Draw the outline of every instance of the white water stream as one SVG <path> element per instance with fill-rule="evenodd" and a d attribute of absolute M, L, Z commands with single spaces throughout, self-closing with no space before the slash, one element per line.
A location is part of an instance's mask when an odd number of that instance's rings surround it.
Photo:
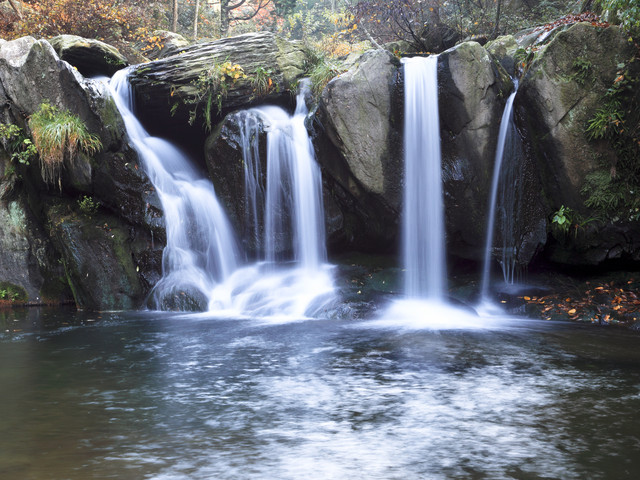
<path fill-rule="evenodd" d="M 149 135 L 133 113 L 133 97 L 126 70 L 121 70 L 114 75 L 109 84 L 114 99 L 124 121 L 127 132 L 133 145 L 137 151 L 143 167 L 157 192 L 163 206 L 167 240 L 163 255 L 163 276 L 152 292 L 151 307 L 158 309 L 168 308 L 167 302 L 173 307 L 185 307 L 180 300 L 201 302 L 208 298 L 215 285 L 225 280 L 237 268 L 238 250 L 231 227 L 224 212 L 219 203 L 211 182 L 197 173 L 188 157 L 168 141 Z"/>
<path fill-rule="evenodd" d="M 510 134 L 513 135 L 513 105 L 517 91 L 517 83 L 516 87 L 508 98 L 502 115 L 496 151 L 495 158 L 490 200 L 488 208 L 489 214 L 488 218 L 480 296 L 483 303 L 488 303 L 491 268 L 491 262 L 496 220 L 496 215 L 499 208 L 498 193 L 502 186 L 503 196 L 504 192 L 516 190 L 514 185 L 501 185 L 500 180 L 504 176 L 503 163 L 507 155 L 506 148 Z M 509 242 L 512 236 L 514 218 L 513 207 L 514 199 L 506 199 L 502 198 L 502 234 L 503 242 L 501 263 L 505 281 L 513 284 L 513 274 L 515 266 L 514 242 Z M 507 211 L 507 206 L 512 207 Z"/>
<path fill-rule="evenodd" d="M 437 56 L 403 58 L 405 85 L 405 104 L 404 143 L 405 185 L 403 221 L 403 247 L 405 275 L 405 292 L 408 297 L 441 301 L 445 292 L 446 276 L 444 238 L 443 196 L 441 170 L 440 134 L 438 104 L 437 65 Z"/>

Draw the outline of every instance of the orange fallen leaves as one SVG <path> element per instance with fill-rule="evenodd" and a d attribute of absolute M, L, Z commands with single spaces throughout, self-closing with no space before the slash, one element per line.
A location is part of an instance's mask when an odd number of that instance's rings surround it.
<path fill-rule="evenodd" d="M 569 296 L 560 292 L 539 297 L 524 295 L 520 297 L 526 304 L 531 306 L 530 312 L 538 312 L 540 317 L 548 320 L 553 319 L 569 318 L 573 320 L 582 320 L 597 323 L 622 323 L 635 321 L 640 310 L 640 301 L 637 292 L 640 285 L 640 281 L 631 279 L 624 281 L 622 288 L 613 281 L 593 286 L 586 282 L 581 293 Z"/>

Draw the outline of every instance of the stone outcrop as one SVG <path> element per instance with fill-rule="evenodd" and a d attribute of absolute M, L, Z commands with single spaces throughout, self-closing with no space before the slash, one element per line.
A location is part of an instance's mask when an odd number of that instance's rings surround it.
<path fill-rule="evenodd" d="M 60 35 L 49 40 L 49 42 L 53 47 L 60 58 L 78 69 L 81 74 L 86 77 L 103 76 L 111 77 L 117 71 L 127 66 L 129 61 L 114 47 L 98 40 L 92 39 L 88 39 L 74 35 Z"/>
<path fill-rule="evenodd" d="M 537 153 L 544 159 L 545 187 L 551 201 L 558 206 L 562 204 L 574 207 L 582 203 L 580 192 L 586 175 L 597 168 L 598 157 L 610 154 L 602 151 L 597 143 L 588 141 L 585 132 L 586 125 L 602 102 L 602 98 L 616 77 L 617 64 L 628 60 L 633 54 L 633 47 L 618 27 L 598 28 L 585 23 L 578 23 L 559 33 L 536 56 L 522 81 L 519 104 L 522 109 L 526 109 L 528 133 L 535 145 Z M 588 67 L 589 71 L 585 79 L 579 78 L 578 61 Z"/>
<path fill-rule="evenodd" d="M 481 45 L 475 42 L 465 42 L 441 54 L 439 58 L 438 78 L 443 170 L 448 251 L 458 257 L 478 260 L 482 258 L 487 224 L 487 213 L 494 167 L 496 147 L 501 119 L 506 100 L 513 88 L 512 82 L 504 70 Z M 522 262 L 528 263 L 530 257 Z"/>
<path fill-rule="evenodd" d="M 19 204 L 24 214 L 15 218 L 25 218 L 29 226 L 10 227 L 9 223 L 0 223 L 1 252 L 7 249 L 22 252 L 21 260 L 10 269 L 0 270 L 0 282 L 3 276 L 15 278 L 16 266 L 21 262 L 27 275 L 20 278 L 17 284 L 29 292 L 28 301 L 35 303 L 45 301 L 43 279 L 60 276 L 49 263 L 38 261 L 39 244 L 53 253 L 47 257 L 68 267 L 75 263 L 60 236 L 47 227 L 54 219 L 47 213 L 49 207 L 60 202 L 68 204 L 71 211 L 78 210 L 80 200 L 87 195 L 100 205 L 101 213 L 113 215 L 112 224 L 117 223 L 122 230 L 119 258 L 129 258 L 133 255 L 131 238 L 149 239 L 154 234 L 161 249 L 163 230 L 157 198 L 151 185 L 137 163 L 137 155 L 128 145 L 123 123 L 113 101 L 102 83 L 87 80 L 67 62 L 61 60 L 47 41 L 24 38 L 0 44 L 0 123 L 18 125 L 26 135 L 30 132 L 27 120 L 45 102 L 71 112 L 82 120 L 89 131 L 100 138 L 102 149 L 93 156 L 81 155 L 73 162 L 65 159 L 61 172 L 61 186 L 45 184 L 40 172 L 39 160 L 33 158 L 28 165 L 11 161 L 9 151 L 4 152 L 3 172 L 0 188 L 3 193 L 0 208 L 14 208 Z M 77 305 L 103 309 L 132 306 L 134 302 L 94 301 L 90 293 L 74 284 L 67 269 L 65 283 L 72 288 Z M 132 292 L 142 292 L 149 287 L 147 280 L 157 275 L 159 264 L 153 260 L 139 263 L 136 275 L 138 286 L 130 288 Z M 100 279 L 102 288 L 117 291 L 122 280 L 123 271 L 110 267 Z M 78 250 L 90 251 L 89 238 L 80 235 L 74 239 Z M 24 241 L 11 243 L 8 239 L 13 235 L 25 235 Z M 140 293 L 134 293 L 132 298 L 141 302 Z M 2 147 L 7 150 L 8 144 L 3 141 Z M 115 258 L 103 248 L 105 255 Z"/>
<path fill-rule="evenodd" d="M 585 133 L 588 122 L 602 105 L 607 91 L 616 79 L 619 64 L 633 57 L 634 47 L 618 27 L 600 28 L 587 23 L 579 23 L 558 31 L 549 42 L 540 48 L 524 76 L 517 100 L 518 115 L 522 119 L 528 142 L 537 164 L 546 203 L 546 212 L 549 218 L 562 204 L 581 214 L 584 218 L 597 217 L 598 213 L 584 206 L 585 197 L 581 193 L 587 175 L 607 165 L 615 165 L 616 155 L 604 141 L 590 141 Z M 580 234 L 550 246 L 549 255 L 553 260 L 563 263 L 596 265 L 608 260 L 626 258 L 638 258 L 638 239 L 633 222 L 625 226 L 623 220 L 614 225 L 608 221 L 600 222 L 597 230 L 592 224 Z"/>
<path fill-rule="evenodd" d="M 397 149 L 393 150 L 394 142 L 397 147 L 397 132 L 393 130 L 391 122 L 392 114 L 392 99 L 397 71 L 399 64 L 396 58 L 386 50 L 373 50 L 364 54 L 352 69 L 330 81 L 322 93 L 322 101 L 320 107 L 326 133 L 345 159 L 351 171 L 367 192 L 382 196 L 391 205 L 397 207 L 401 198 L 399 180 L 394 173 L 401 169 L 401 164 L 398 160 Z"/>
<path fill-rule="evenodd" d="M 210 114 L 216 118 L 213 123 L 222 118 L 218 113 L 226 113 L 234 109 L 247 108 L 258 96 L 260 101 L 289 101 L 287 91 L 303 73 L 305 56 L 301 47 L 280 39 L 268 32 L 256 32 L 211 42 L 195 44 L 180 50 L 178 54 L 137 66 L 132 72 L 130 80 L 135 90 L 138 110 L 149 123 L 160 118 L 181 128 L 188 123 L 202 124 L 208 98 L 198 83 L 199 78 L 210 70 L 213 65 L 228 62 L 241 66 L 247 78 L 239 78 L 226 84 L 227 92 L 219 96 L 219 110 L 214 100 Z M 272 84 L 268 92 L 259 95 L 252 83 L 258 71 L 267 72 Z M 218 91 L 212 93 L 217 96 Z"/>
<path fill-rule="evenodd" d="M 386 50 L 371 50 L 362 55 L 348 71 L 330 81 L 322 93 L 317 115 L 322 128 L 315 128 L 315 140 L 325 182 L 325 201 L 327 212 L 327 227 L 331 244 L 361 245 L 366 249 L 384 249 L 394 246 L 402 197 L 402 180 L 401 97 L 398 89 L 399 71 L 399 61 Z"/>

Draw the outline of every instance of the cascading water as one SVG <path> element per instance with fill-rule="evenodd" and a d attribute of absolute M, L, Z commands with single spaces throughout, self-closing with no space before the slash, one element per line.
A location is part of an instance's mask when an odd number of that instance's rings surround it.
<path fill-rule="evenodd" d="M 437 56 L 403 58 L 404 72 L 405 103 L 404 140 L 405 182 L 403 228 L 403 248 L 405 275 L 405 289 L 407 297 L 434 300 L 440 300 L 444 297 L 446 269 L 445 264 L 444 229 L 438 101 L 437 70 Z"/>
<path fill-rule="evenodd" d="M 162 203 L 168 243 L 163 253 L 163 277 L 154 288 L 151 296 L 153 308 L 199 309 L 204 304 L 210 311 L 226 315 L 261 317 L 285 316 L 299 318 L 317 312 L 333 298 L 333 285 L 324 245 L 324 231 L 320 173 L 304 123 L 307 112 L 303 92 L 298 98 L 298 106 L 293 117 L 276 107 L 265 107 L 254 110 L 269 129 L 268 181 L 266 193 L 259 183 L 260 169 L 257 146 L 245 150 L 245 182 L 248 216 L 253 224 L 253 231 L 257 236 L 260 214 L 266 218 L 267 226 L 264 241 L 266 262 L 239 268 L 238 261 L 240 257 L 235 239 L 226 216 L 218 201 L 210 181 L 198 175 L 187 157 L 169 142 L 149 135 L 132 112 L 132 95 L 126 72 L 120 71 L 114 75 L 109 85 L 116 104 L 124 120 L 128 134 Z M 293 266 L 277 268 L 277 249 L 272 239 L 289 235 L 295 261 Z M 251 124 L 257 123 L 248 116 L 245 131 L 248 135 L 245 143 L 250 146 Z M 290 229 L 285 224 L 286 219 L 291 219 Z"/>
<path fill-rule="evenodd" d="M 515 216 L 514 211 L 518 202 L 514 197 L 517 188 L 515 184 L 517 179 L 513 178 L 515 171 L 514 165 L 517 155 L 515 146 L 517 134 L 513 120 L 513 105 L 517 91 L 517 83 L 515 83 L 515 89 L 508 98 L 502 115 L 496 151 L 490 200 L 482 278 L 481 283 L 481 301 L 487 301 L 490 282 L 492 252 L 496 220 L 496 215 L 500 213 L 500 218 L 502 237 L 502 245 L 501 264 L 504 278 L 506 283 L 513 283 L 515 264 L 515 251 L 514 228 Z"/>
<path fill-rule="evenodd" d="M 265 106 L 246 111 L 241 122 L 245 176 L 246 220 L 258 236 L 262 219 L 264 236 L 255 243 L 263 248 L 260 256 L 265 262 L 239 269 L 229 280 L 215 289 L 210 305 L 210 310 L 220 309 L 237 313 L 248 312 L 258 316 L 306 316 L 315 313 L 332 298 L 333 286 L 329 267 L 326 263 L 325 238 L 321 175 L 304 122 L 308 112 L 305 100 L 305 82 L 297 99 L 297 106 L 293 117 L 279 107 Z M 262 185 L 258 141 L 261 124 L 267 132 L 266 185 Z"/>
<path fill-rule="evenodd" d="M 163 254 L 163 275 L 151 294 L 152 308 L 178 308 L 182 309 L 199 308 L 207 304 L 211 292 L 216 284 L 224 281 L 237 267 L 238 251 L 233 233 L 225 214 L 218 201 L 211 182 L 199 175 L 185 155 L 169 142 L 149 135 L 132 112 L 133 98 L 126 70 L 121 70 L 114 75 L 109 84 L 115 103 L 123 118 L 127 132 L 147 174 L 157 192 L 163 207 L 167 241 Z"/>

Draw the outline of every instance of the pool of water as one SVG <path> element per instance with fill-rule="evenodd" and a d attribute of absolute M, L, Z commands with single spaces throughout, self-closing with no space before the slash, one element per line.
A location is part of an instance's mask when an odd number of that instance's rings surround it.
<path fill-rule="evenodd" d="M 5 479 L 412 479 L 610 479 L 637 478 L 640 462 L 640 336 L 633 332 L 573 324 L 504 319 L 488 328 L 407 328 L 364 321 L 314 320 L 280 323 L 146 312 L 90 314 L 34 309 L 23 315 L 3 314 L 0 337 L 0 478 Z"/>

